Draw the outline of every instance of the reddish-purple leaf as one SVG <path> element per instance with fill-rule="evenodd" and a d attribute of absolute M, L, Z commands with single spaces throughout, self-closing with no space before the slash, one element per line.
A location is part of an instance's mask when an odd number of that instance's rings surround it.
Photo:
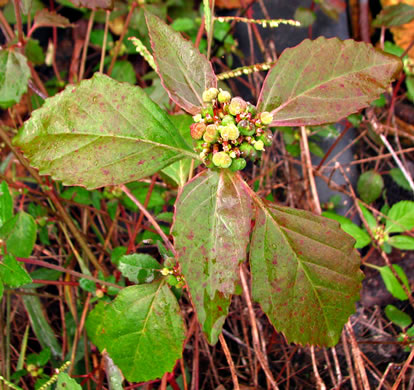
<path fill-rule="evenodd" d="M 114 1 L 115 0 L 68 0 L 73 4 L 78 7 L 86 7 L 90 9 L 113 9 Z"/>
<path fill-rule="evenodd" d="M 251 201 L 245 184 L 239 175 L 226 170 L 217 171 L 205 170 L 184 186 L 176 202 L 175 220 L 172 230 L 179 261 L 200 321 L 210 343 L 216 343 L 228 312 L 231 296 L 235 291 L 235 287 L 239 282 L 238 266 L 246 257 L 246 249 L 249 239 L 251 216 L 252 218 Z"/>
<path fill-rule="evenodd" d="M 115 185 L 141 179 L 184 157 L 197 158 L 164 112 L 153 102 L 141 88 L 124 83 L 120 83 L 104 75 L 97 73 L 92 79 L 83 81 L 78 85 L 68 85 L 64 91 L 47 100 L 43 106 L 34 112 L 14 141 L 23 151 L 34 167 L 38 168 L 41 174 L 48 174 L 57 180 L 61 180 L 67 185 L 80 185 L 90 188 L 94 188 L 107 185 Z"/>
<path fill-rule="evenodd" d="M 330 346 L 336 345 L 344 324 L 355 309 L 355 303 L 359 298 L 359 291 L 361 287 L 362 273 L 359 268 L 360 262 L 358 253 L 353 249 L 354 240 L 341 230 L 337 222 L 303 211 L 278 206 L 274 204 L 264 204 L 256 197 L 257 209 L 255 225 L 250 250 L 250 260 L 252 276 L 252 297 L 259 303 L 276 329 L 284 333 L 289 342 Z"/>
<path fill-rule="evenodd" d="M 387 26 L 385 27 L 399 26 L 411 22 L 414 18 L 414 7 L 408 4 L 404 3 L 399 3 L 384 8 L 375 19 L 372 23 L 372 27 L 376 27 Z"/>
<path fill-rule="evenodd" d="M 34 23 L 36 27 L 59 27 L 63 28 L 70 27 L 74 27 L 67 18 L 54 12 L 52 12 L 46 9 L 43 9 L 36 13 L 34 19 Z"/>
<path fill-rule="evenodd" d="M 342 41 L 337 38 L 328 39 L 321 37 L 314 41 L 306 40 L 297 46 L 284 51 L 275 65 L 269 72 L 263 85 L 258 105 L 261 111 L 271 111 L 274 116 L 273 126 L 290 126 L 315 125 L 337 121 L 367 106 L 381 94 L 401 69 L 402 64 L 399 58 L 376 49 L 368 44 L 351 40 Z"/>
<path fill-rule="evenodd" d="M 194 114 L 198 113 L 203 104 L 202 97 L 203 92 L 208 88 L 217 86 L 217 80 L 210 63 L 193 45 L 190 41 L 185 40 L 180 34 L 164 23 L 161 19 L 146 11 L 146 19 L 154 55 L 157 66 L 157 71 L 162 81 L 164 87 L 173 101 L 189 113 Z"/>

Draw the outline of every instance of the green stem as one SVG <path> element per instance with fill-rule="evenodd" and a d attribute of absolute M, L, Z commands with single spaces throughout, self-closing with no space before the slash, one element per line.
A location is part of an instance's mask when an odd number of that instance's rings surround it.
<path fill-rule="evenodd" d="M 103 46 L 102 45 L 101 58 L 99 72 L 103 74 L 104 62 L 106 52 L 107 40 L 108 33 L 109 21 L 110 11 L 106 11 L 106 16 L 104 33 Z"/>

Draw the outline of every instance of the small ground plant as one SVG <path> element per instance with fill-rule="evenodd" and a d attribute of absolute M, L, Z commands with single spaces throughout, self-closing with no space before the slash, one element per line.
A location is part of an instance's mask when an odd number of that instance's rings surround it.
<path fill-rule="evenodd" d="M 273 325 L 291 342 L 333 347 L 338 341 L 344 324 L 354 311 L 362 280 L 359 256 L 354 247 L 354 240 L 341 230 L 337 222 L 303 211 L 280 206 L 261 199 L 243 179 L 241 171 L 258 160 L 271 141 L 272 129 L 282 126 L 311 126 L 334 122 L 365 107 L 383 92 L 401 68 L 401 60 L 365 44 L 350 40 L 328 39 L 306 40 L 296 47 L 284 51 L 265 79 L 256 105 L 217 87 L 217 78 L 209 61 L 178 33 L 148 11 L 146 19 L 158 74 L 172 101 L 193 116 L 193 124 L 184 126 L 151 101 L 141 88 L 118 82 L 100 73 L 76 85 L 70 85 L 34 112 L 14 140 L 40 174 L 49 175 L 67 185 L 77 185 L 92 189 L 104 186 L 120 186 L 140 206 L 123 184 L 138 180 L 177 164 L 190 177 L 194 161 L 207 167 L 190 180 L 182 183 L 175 205 L 172 233 L 174 245 L 163 235 L 167 249 L 163 266 L 150 257 L 132 255 L 119 258 L 118 268 L 134 285 L 122 289 L 112 303 L 99 302 L 89 316 L 86 324 L 89 336 L 101 351 L 105 350 L 129 381 L 145 381 L 160 377 L 172 369 L 180 356 L 185 335 L 184 324 L 174 291 L 186 285 L 199 321 L 209 342 L 214 345 L 220 337 L 233 294 L 249 295 L 244 264 L 248 259 L 251 272 L 251 295 L 259 303 Z"/>

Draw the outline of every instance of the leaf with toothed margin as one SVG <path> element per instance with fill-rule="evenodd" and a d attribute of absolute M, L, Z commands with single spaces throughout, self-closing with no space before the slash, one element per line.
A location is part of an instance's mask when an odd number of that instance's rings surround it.
<path fill-rule="evenodd" d="M 62 180 L 65 185 L 82 185 L 89 189 L 110 185 L 116 185 L 140 179 L 156 172 L 166 166 L 184 157 L 198 158 L 180 135 L 165 113 L 151 100 L 141 88 L 124 83 L 120 83 L 97 72 L 92 79 L 83 81 L 78 85 L 70 85 L 62 92 L 46 101 L 42 107 L 35 111 L 14 140 L 15 144 L 20 147 L 33 166 L 39 169 L 40 174 L 48 174 L 57 180 Z"/>
<path fill-rule="evenodd" d="M 297 46 L 284 51 L 273 68 L 269 72 L 264 82 L 258 104 L 259 111 L 271 111 L 274 117 L 273 126 L 288 126 L 315 125 L 337 121 L 367 106 L 384 92 L 392 80 L 402 70 L 402 63 L 399 58 L 376 49 L 367 43 L 350 40 L 341 41 L 337 38 L 328 39 L 320 37 L 314 41 L 305 40 Z"/>
<path fill-rule="evenodd" d="M 182 108 L 193 115 L 200 112 L 200 108 L 203 104 L 202 95 L 205 90 L 212 87 L 217 87 L 217 79 L 210 63 L 193 45 L 190 41 L 185 40 L 180 34 L 164 23 L 161 19 L 146 11 L 146 19 L 154 55 L 157 66 L 157 72 L 161 79 L 163 85 L 172 100 Z"/>
<path fill-rule="evenodd" d="M 359 298 L 359 292 L 363 275 L 359 268 L 360 260 L 358 253 L 353 249 L 354 243 L 352 237 L 343 232 L 336 221 L 314 215 L 307 211 L 297 210 L 268 203 L 265 204 L 252 192 L 256 206 L 256 219 L 250 249 L 250 261 L 252 276 L 252 298 L 259 303 L 276 330 L 283 332 L 289 342 L 326 346 L 333 346 L 338 342 L 343 326 L 355 309 L 355 303 Z"/>
<path fill-rule="evenodd" d="M 185 185 L 179 194 L 175 207 L 175 216 L 172 231 L 180 265 L 197 312 L 198 319 L 210 343 L 215 345 L 228 312 L 231 296 L 239 282 L 238 265 L 246 259 L 246 250 L 249 239 L 252 211 L 250 197 L 245 184 L 239 175 L 226 170 L 217 171 L 205 170 Z"/>
<path fill-rule="evenodd" d="M 126 379 L 132 382 L 144 382 L 162 377 L 165 372 L 172 372 L 176 362 L 182 355 L 183 342 L 185 338 L 185 332 L 184 323 L 177 300 L 164 280 L 157 280 L 149 284 L 143 284 L 124 288 L 112 303 L 105 306 L 100 302 L 88 316 L 86 323 L 86 329 L 91 340 L 101 351 L 106 350 L 113 361 L 121 370 Z"/>

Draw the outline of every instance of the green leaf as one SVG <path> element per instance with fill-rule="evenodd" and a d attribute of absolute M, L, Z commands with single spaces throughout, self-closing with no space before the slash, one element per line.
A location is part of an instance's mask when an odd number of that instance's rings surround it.
<path fill-rule="evenodd" d="M 400 201 L 392 206 L 387 216 L 386 225 L 386 233 L 397 233 L 406 231 L 410 230 L 414 228 L 414 201 Z"/>
<path fill-rule="evenodd" d="M 408 299 L 407 295 L 397 279 L 392 272 L 389 266 L 378 267 L 381 276 L 387 289 L 391 294 L 394 297 L 401 300 L 406 300 Z M 396 265 L 392 265 L 392 266 L 406 287 L 410 292 L 410 288 L 409 284 L 408 279 L 404 271 L 400 266 Z"/>
<path fill-rule="evenodd" d="M 114 79 L 121 82 L 126 82 L 133 85 L 136 84 L 136 75 L 135 70 L 131 62 L 124 60 L 119 60 L 115 62 L 111 76 Z"/>
<path fill-rule="evenodd" d="M 56 390 L 82 390 L 82 387 L 77 383 L 75 379 L 71 378 L 67 373 L 61 372 L 60 374 L 59 372 L 56 388 Z"/>
<path fill-rule="evenodd" d="M 22 211 L 7 221 L 0 229 L 0 237 L 6 241 L 7 251 L 18 257 L 27 258 L 31 255 L 36 239 L 36 234 L 37 230 L 36 223 L 33 217 Z"/>
<path fill-rule="evenodd" d="M 34 24 L 37 28 L 42 27 L 61 27 L 59 28 L 73 27 L 69 20 L 61 15 L 60 15 L 53 11 L 49 11 L 48 9 L 44 8 L 36 13 L 34 20 Z"/>
<path fill-rule="evenodd" d="M 198 113 L 203 104 L 202 95 L 206 89 L 217 86 L 217 80 L 210 63 L 204 56 L 199 53 L 192 43 L 186 40 L 177 32 L 163 22 L 162 20 L 148 12 L 145 14 L 153 51 L 157 66 L 157 71 L 163 83 L 164 87 L 173 101 L 189 113 L 194 114 Z"/>
<path fill-rule="evenodd" d="M 239 283 L 238 265 L 246 259 L 246 249 L 249 239 L 250 228 L 252 213 L 250 196 L 247 191 L 247 186 L 239 175 L 226 170 L 217 171 L 205 170 L 182 188 L 175 205 L 175 220 L 172 228 L 172 232 L 182 272 L 187 283 L 191 297 L 197 312 L 198 319 L 210 343 L 216 343 L 227 315 L 231 297 Z"/>
<path fill-rule="evenodd" d="M 172 180 L 177 186 L 182 187 L 187 181 L 191 167 L 192 159 L 186 157 L 170 165 L 162 170 L 162 173 Z M 193 142 L 189 129 L 191 124 L 194 122 L 191 116 L 187 115 L 170 115 L 169 117 L 171 121 L 176 127 L 181 135 L 190 147 L 192 148 Z M 200 163 L 197 159 L 194 163 L 194 168 L 196 168 Z"/>
<path fill-rule="evenodd" d="M 330 211 L 326 211 L 322 213 L 323 216 L 339 222 L 343 231 L 350 235 L 355 239 L 355 243 L 354 248 L 359 249 L 363 248 L 371 242 L 371 238 L 367 232 L 355 224 L 349 219 Z"/>
<path fill-rule="evenodd" d="M 381 175 L 376 172 L 372 170 L 369 170 L 360 175 L 358 181 L 357 186 L 357 190 L 362 200 L 367 203 L 371 203 L 376 200 L 380 196 L 384 186 L 384 183 Z"/>
<path fill-rule="evenodd" d="M 26 42 L 25 50 L 25 54 L 28 60 L 35 65 L 40 65 L 44 63 L 45 61 L 45 55 L 41 46 L 40 45 L 38 40 L 30 39 Z"/>
<path fill-rule="evenodd" d="M 3 181 L 2 181 L 0 185 L 0 229 L 7 220 L 9 220 L 13 215 L 13 202 L 9 189 L 7 182 Z"/>
<path fill-rule="evenodd" d="M 354 240 L 340 229 L 337 222 L 304 211 L 287 208 L 268 203 L 264 204 L 256 197 L 257 210 L 250 250 L 250 260 L 252 275 L 252 292 L 254 300 L 260 303 L 262 308 L 276 329 L 284 333 L 289 342 L 333 346 L 338 342 L 343 326 L 355 309 L 355 303 L 359 298 L 359 292 L 363 275 L 359 269 L 360 263 L 359 255 L 354 249 Z"/>
<path fill-rule="evenodd" d="M 91 31 L 90 38 L 90 43 L 101 48 L 103 47 L 104 36 L 105 34 L 104 30 L 100 29 L 96 29 Z M 106 48 L 107 50 L 112 47 L 114 46 L 114 41 L 113 37 L 111 33 L 107 33 L 107 44 Z"/>
<path fill-rule="evenodd" d="M 376 219 L 370 211 L 366 208 L 359 202 L 359 206 L 366 221 L 368 225 L 372 232 L 375 228 L 376 228 L 378 224 Z"/>
<path fill-rule="evenodd" d="M 411 191 L 411 188 L 409 182 L 408 182 L 400 168 L 392 168 L 389 172 L 390 175 L 394 182 L 398 185 L 404 189 L 408 191 Z"/>
<path fill-rule="evenodd" d="M 162 268 L 160 264 L 151 256 L 147 254 L 143 254 L 137 253 L 138 254 L 125 255 L 119 259 L 119 263 L 117 267 L 124 277 L 128 278 L 132 282 L 141 284 L 144 283 L 151 283 L 154 279 L 156 275 L 156 270 L 160 270 Z"/>
<path fill-rule="evenodd" d="M 128 287 L 122 290 L 111 304 L 105 307 L 101 305 L 97 306 L 99 312 L 95 314 L 96 307 L 88 317 L 86 326 L 89 336 L 94 344 L 102 351 L 104 347 L 114 362 L 121 370 L 128 381 L 143 382 L 161 377 L 164 373 L 173 371 L 176 360 L 181 357 L 185 335 L 183 319 L 176 299 L 164 281 L 157 281 L 150 284 L 145 284 Z"/>
<path fill-rule="evenodd" d="M 385 313 L 388 319 L 395 324 L 402 328 L 405 328 L 409 326 L 412 322 L 412 320 L 410 316 L 393 305 L 390 304 L 385 307 Z"/>
<path fill-rule="evenodd" d="M 3 296 L 4 290 L 4 285 L 1 279 L 0 280 L 0 301 Z"/>
<path fill-rule="evenodd" d="M 30 69 L 28 66 L 26 57 L 19 53 L 11 50 L 0 50 L 0 108 L 5 109 L 14 105 L 14 104 L 19 102 L 23 94 L 27 92 L 28 81 L 30 77 Z"/>
<path fill-rule="evenodd" d="M 304 7 L 297 7 L 294 14 L 294 19 L 300 22 L 300 27 L 308 27 L 312 25 L 315 21 L 316 20 L 316 16 L 315 12 L 308 8 Z"/>
<path fill-rule="evenodd" d="M 414 237 L 402 235 L 395 235 L 397 236 L 393 236 L 386 242 L 392 246 L 401 250 L 414 250 Z"/>
<path fill-rule="evenodd" d="M 379 51 L 368 44 L 351 40 L 342 41 L 337 38 L 327 39 L 322 36 L 313 41 L 305 40 L 294 48 L 287 49 L 282 53 L 274 67 L 269 71 L 262 88 L 258 105 L 260 111 L 271 111 L 274 116 L 273 126 L 286 126 L 313 125 L 337 121 L 369 105 L 371 101 L 376 99 L 388 86 L 391 81 L 401 70 L 402 64 L 400 59 Z"/>
<path fill-rule="evenodd" d="M 179 18 L 175 19 L 171 26 L 175 31 L 183 32 L 187 32 L 195 29 L 196 25 L 194 19 L 186 17 L 182 18 Z"/>
<path fill-rule="evenodd" d="M 414 8 L 408 4 L 401 3 L 386 7 L 380 12 L 372 23 L 372 27 L 380 27 L 384 26 L 387 27 L 400 26 L 407 23 L 411 22 L 414 18 Z"/>
<path fill-rule="evenodd" d="M 29 275 L 19 262 L 18 262 L 13 254 L 6 254 L 0 262 L 0 280 L 5 284 L 13 288 L 16 288 L 29 283 L 33 280 L 31 278 Z"/>
<path fill-rule="evenodd" d="M 199 158 L 190 149 L 169 120 L 167 115 L 154 103 L 150 100 L 141 88 L 123 83 L 119 83 L 97 72 L 92 79 L 83 81 L 77 86 L 70 85 L 61 93 L 46 100 L 43 106 L 34 112 L 14 141 L 24 152 L 33 166 L 39 169 L 41 174 L 49 174 L 57 180 L 63 180 L 65 185 L 81 185 L 90 189 L 107 185 L 115 185 L 136 180 L 152 174 L 186 155 L 192 157 Z"/>
<path fill-rule="evenodd" d="M 45 316 L 46 311 L 43 306 L 40 298 L 36 295 L 36 291 L 27 289 L 28 295 L 22 295 L 23 302 L 28 315 L 34 333 L 38 342 L 39 342 L 43 349 L 50 348 L 52 355 L 55 360 L 60 360 L 62 355 L 62 350 L 60 345 L 53 330 L 49 324 Z"/>

